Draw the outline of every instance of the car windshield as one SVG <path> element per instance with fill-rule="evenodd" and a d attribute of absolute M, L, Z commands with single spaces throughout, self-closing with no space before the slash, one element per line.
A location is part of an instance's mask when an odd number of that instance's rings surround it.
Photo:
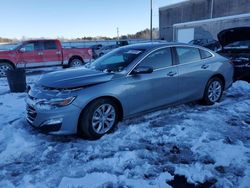
<path fill-rule="evenodd" d="M 113 72 L 118 72 L 123 71 L 125 67 L 126 67 L 140 55 L 145 51 L 141 49 L 123 48 L 119 48 L 101 57 L 92 63 L 86 66 L 88 68 L 90 68 L 102 71 Z"/>

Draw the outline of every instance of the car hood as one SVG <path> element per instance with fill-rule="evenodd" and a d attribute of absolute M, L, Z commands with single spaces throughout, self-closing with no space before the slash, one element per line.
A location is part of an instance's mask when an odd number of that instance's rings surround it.
<path fill-rule="evenodd" d="M 239 41 L 250 40 L 250 27 L 239 27 L 237 28 L 232 28 L 221 31 L 217 36 L 219 41 L 222 46 L 223 47 L 231 43 Z"/>
<path fill-rule="evenodd" d="M 113 78 L 114 74 L 101 72 L 101 71 L 94 70 L 83 68 L 73 68 L 66 70 L 53 72 L 45 75 L 39 80 L 37 84 L 42 86 L 45 87 L 56 89 L 71 89 L 80 87 L 84 87 L 101 83 L 109 81 Z"/>

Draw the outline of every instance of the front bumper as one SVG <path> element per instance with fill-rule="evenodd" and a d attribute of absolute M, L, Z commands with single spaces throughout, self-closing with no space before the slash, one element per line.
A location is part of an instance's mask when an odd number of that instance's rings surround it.
<path fill-rule="evenodd" d="M 34 105 L 27 103 L 27 114 L 26 119 L 29 124 L 40 131 L 45 133 L 57 135 L 67 135 L 76 134 L 77 130 L 78 120 L 81 112 L 80 108 L 72 104 L 68 106 L 59 108 L 46 110 L 44 109 L 40 109 Z"/>

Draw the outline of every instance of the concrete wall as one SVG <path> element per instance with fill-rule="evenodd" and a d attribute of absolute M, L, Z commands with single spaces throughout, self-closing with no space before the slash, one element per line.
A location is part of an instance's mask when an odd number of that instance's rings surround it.
<path fill-rule="evenodd" d="M 238 14 L 250 13 L 250 0 L 189 0 L 191 1 L 186 1 L 176 4 L 160 8 L 159 11 L 159 24 L 160 38 L 165 40 L 172 41 L 173 39 L 173 25 L 177 23 L 181 23 L 200 20 L 225 16 L 237 15 Z"/>

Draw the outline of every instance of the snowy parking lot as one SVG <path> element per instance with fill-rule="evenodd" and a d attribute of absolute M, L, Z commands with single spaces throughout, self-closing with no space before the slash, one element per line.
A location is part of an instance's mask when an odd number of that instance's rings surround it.
<path fill-rule="evenodd" d="M 1 77 L 0 85 L 0 187 L 91 187 L 134 187 L 138 188 L 189 187 L 237 187 L 246 188 L 250 186 L 250 84 L 242 81 L 235 82 L 229 90 L 225 92 L 222 101 L 212 106 L 203 106 L 193 103 L 172 107 L 143 116 L 127 120 L 119 124 L 117 129 L 114 133 L 107 135 L 96 141 L 89 141 L 73 136 L 52 136 L 39 133 L 27 124 L 25 118 L 25 93 L 10 93 L 6 79 Z M 27 79 L 28 83 L 32 85 L 44 71 L 29 72 Z"/>

